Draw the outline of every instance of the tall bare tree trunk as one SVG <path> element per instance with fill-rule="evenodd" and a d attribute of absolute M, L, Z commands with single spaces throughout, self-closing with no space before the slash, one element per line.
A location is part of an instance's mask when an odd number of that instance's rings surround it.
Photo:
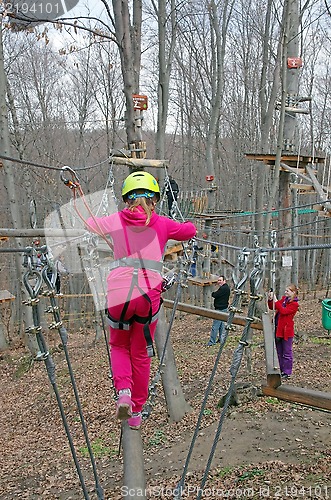
<path fill-rule="evenodd" d="M 139 92 L 139 84 L 141 57 L 141 34 L 142 12 L 142 0 L 134 0 L 133 5 L 133 23 L 131 26 L 130 12 L 127 0 L 118 1 L 114 0 L 112 2 L 114 14 L 116 38 L 120 53 L 122 74 L 124 85 L 124 91 L 126 103 L 126 115 L 125 117 L 128 145 L 138 142 L 136 134 L 134 106 L 132 95 Z"/>
<path fill-rule="evenodd" d="M 216 141 L 216 136 L 217 126 L 220 114 L 224 84 L 224 65 L 226 41 L 228 25 L 231 11 L 232 11 L 233 1 L 225 0 L 222 12 L 222 30 L 219 25 L 220 22 L 215 1 L 209 2 L 209 10 L 211 29 L 213 44 L 212 48 L 213 56 L 212 67 L 213 65 L 212 90 L 212 95 L 210 105 L 210 120 L 208 130 L 206 145 L 206 163 L 208 175 L 215 176 L 214 154 Z M 208 190 L 208 208 L 212 210 L 216 209 L 216 198 L 214 190 Z"/>
<path fill-rule="evenodd" d="M 9 135 L 8 120 L 8 113 L 6 101 L 6 91 L 7 87 L 6 76 L 4 68 L 4 61 L 2 37 L 2 26 L 0 26 L 0 117 L 0 150 L 6 156 L 11 156 L 11 151 Z M 6 190 L 9 204 L 13 229 L 22 228 L 21 208 L 19 194 L 15 185 L 13 170 L 6 161 L 3 161 L 3 166 L 2 170 L 4 186 Z M 18 314 L 19 329 L 22 335 L 23 320 L 22 303 L 23 278 L 24 270 L 22 267 L 21 256 L 18 252 L 15 256 L 17 283 L 16 295 L 17 299 L 16 303 Z M 32 354 L 36 354 L 38 350 L 36 339 L 28 335 L 25 342 Z M 26 307 L 25 314 L 25 324 L 32 327 L 32 312 Z M 15 242 L 17 247 L 23 247 L 22 240 L 16 237 Z"/>

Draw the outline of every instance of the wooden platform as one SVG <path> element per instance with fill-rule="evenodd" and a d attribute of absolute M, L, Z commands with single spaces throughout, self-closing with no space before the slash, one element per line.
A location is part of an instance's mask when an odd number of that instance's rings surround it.
<path fill-rule="evenodd" d="M 227 219 L 229 216 L 239 214 L 243 211 L 235 211 L 231 213 L 227 212 L 209 212 L 195 213 L 195 212 L 192 214 L 194 218 L 200 219 L 204 219 L 221 220 Z"/>
<path fill-rule="evenodd" d="M 10 293 L 9 291 L 5 290 L 0 290 L 0 303 L 7 302 L 14 300 L 15 300 L 15 296 Z"/>
<path fill-rule="evenodd" d="M 317 157 L 294 154 L 282 154 L 281 158 L 281 162 L 283 162 L 294 168 L 296 168 L 298 164 L 302 167 L 308 164 L 324 163 L 326 157 Z M 257 161 L 261 161 L 268 165 L 275 165 L 276 158 L 276 154 L 265 154 L 249 153 L 244 154 L 248 159 Z"/>
<path fill-rule="evenodd" d="M 176 242 L 176 243 L 168 245 L 165 251 L 164 256 L 164 260 L 167 261 L 172 260 L 176 260 L 178 255 L 182 255 L 183 251 L 183 247 L 182 243 L 180 243 Z"/>
<path fill-rule="evenodd" d="M 211 276 L 207 278 L 193 277 L 188 278 L 189 283 L 195 285 L 204 287 L 205 286 L 209 286 L 217 283 L 218 277 L 219 276 L 212 275 Z"/>

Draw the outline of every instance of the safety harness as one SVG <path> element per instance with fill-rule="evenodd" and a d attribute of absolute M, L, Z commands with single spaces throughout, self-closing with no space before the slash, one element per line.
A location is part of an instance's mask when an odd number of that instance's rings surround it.
<path fill-rule="evenodd" d="M 114 329 L 124 330 L 128 331 L 134 321 L 135 321 L 144 325 L 143 329 L 148 357 L 152 357 L 155 356 L 155 352 L 149 326 L 158 318 L 158 314 L 162 303 L 162 298 L 159 307 L 156 313 L 152 315 L 152 306 L 151 301 L 147 293 L 143 291 L 138 282 L 138 270 L 142 269 L 155 271 L 161 274 L 163 264 L 162 262 L 145 259 L 137 259 L 125 257 L 111 263 L 110 270 L 120 267 L 133 267 L 133 273 L 130 287 L 127 298 L 122 310 L 119 320 L 112 317 L 109 312 L 108 308 L 106 308 L 107 323 Z M 124 319 L 130 302 L 134 287 L 136 287 L 140 291 L 141 295 L 149 304 L 149 311 L 148 316 L 144 317 L 135 314 L 130 319 Z"/>

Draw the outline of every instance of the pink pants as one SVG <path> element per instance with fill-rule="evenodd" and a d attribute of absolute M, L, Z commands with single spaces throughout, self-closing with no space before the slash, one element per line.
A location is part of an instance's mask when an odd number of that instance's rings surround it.
<path fill-rule="evenodd" d="M 129 330 L 121 330 L 110 327 L 110 331 L 111 363 L 113 375 L 114 385 L 117 391 L 128 388 L 131 390 L 131 397 L 133 405 L 133 412 L 140 412 L 147 399 L 150 373 L 151 358 L 148 357 L 146 347 L 146 341 L 143 330 L 144 325 L 134 321 Z M 135 314 L 142 317 L 148 317 L 150 307 L 150 303 L 142 296 L 130 301 L 124 319 L 130 319 Z M 152 306 L 152 314 L 156 313 L 159 307 L 160 301 L 160 292 L 157 290 L 152 290 L 148 293 Z M 123 303 L 109 308 L 109 312 L 113 319 L 119 319 L 123 308 Z M 156 319 L 150 326 L 150 331 L 152 339 L 154 339 L 157 322 Z M 108 292 L 108 304 L 112 304 L 111 294 L 119 292 Z"/>

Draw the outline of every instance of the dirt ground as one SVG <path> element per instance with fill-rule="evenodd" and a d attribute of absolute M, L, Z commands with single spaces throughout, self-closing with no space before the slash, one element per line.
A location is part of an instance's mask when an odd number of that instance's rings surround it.
<path fill-rule="evenodd" d="M 206 482 L 200 492 L 201 498 L 324 498 L 331 498 L 331 425 L 330 412 L 262 396 L 261 386 L 266 380 L 262 332 L 254 331 L 252 372 L 248 373 L 244 358 L 237 380 L 251 385 L 239 395 L 240 405 L 231 406 L 224 421 Z M 80 499 L 84 498 L 62 423 L 57 402 L 47 376 L 43 361 L 31 363 L 25 349 L 17 342 L 0 356 L 0 424 L 1 428 L 0 441 L 0 499 Z M 212 321 L 178 312 L 172 331 L 172 337 L 178 371 L 185 396 L 192 410 L 178 423 L 169 423 L 161 384 L 152 414 L 142 427 L 147 493 L 146 498 L 174 498 L 175 488 L 181 476 L 191 443 L 201 405 L 219 347 L 206 347 Z M 114 500 L 130 497 L 123 488 L 123 470 L 122 455 L 118 456 L 120 425 L 114 418 L 114 401 L 106 350 L 104 341 L 93 346 L 94 332 L 88 325 L 79 332 L 69 332 L 68 349 L 96 462 L 98 475 L 105 499 Z M 298 334 L 294 348 L 295 362 L 291 385 L 331 393 L 330 368 L 331 341 L 321 323 L 321 304 L 318 297 L 308 295 L 301 302 L 296 324 Z M 221 412 L 218 403 L 227 390 L 230 378 L 229 370 L 242 327 L 238 327 L 230 335 L 223 353 L 188 468 L 182 498 L 197 498 L 211 450 Z M 96 499 L 94 479 L 83 436 L 63 350 L 56 347 L 60 342 L 49 336 L 48 340 L 56 367 L 56 381 L 90 499 Z M 157 371 L 157 360 L 153 360 L 152 376 Z"/>

